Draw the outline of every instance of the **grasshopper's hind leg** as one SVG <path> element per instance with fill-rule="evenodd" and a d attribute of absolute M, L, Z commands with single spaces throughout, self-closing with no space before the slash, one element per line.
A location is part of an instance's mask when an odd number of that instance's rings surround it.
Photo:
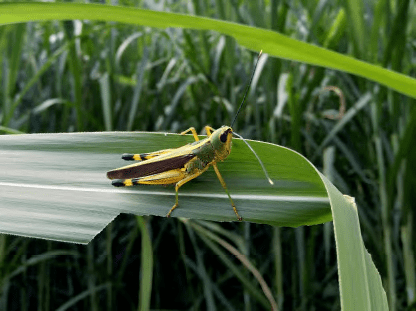
<path fill-rule="evenodd" d="M 122 158 L 123 160 L 132 161 L 142 161 L 150 159 L 161 155 L 172 151 L 174 149 L 164 149 L 166 150 L 162 150 L 149 153 L 135 154 L 126 153 L 122 154 Z"/>
<path fill-rule="evenodd" d="M 175 190 L 175 203 L 173 207 L 169 211 L 165 217 L 170 217 L 173 210 L 178 207 L 178 191 L 181 186 L 191 180 L 197 177 L 207 170 L 209 167 L 207 167 L 190 175 L 186 176 L 183 169 L 179 169 L 148 176 L 138 178 L 126 179 L 116 179 L 112 180 L 112 185 L 116 187 L 134 186 L 140 184 L 159 184 L 164 185 L 169 184 L 176 183 Z"/>
<path fill-rule="evenodd" d="M 116 180 L 112 180 L 112 185 L 116 187 L 132 186 L 136 184 L 133 179 L 114 179 Z"/>
<path fill-rule="evenodd" d="M 165 185 L 178 183 L 180 181 L 185 177 L 184 171 L 181 169 L 177 169 L 157 174 L 135 178 L 125 179 L 116 179 L 112 180 L 112 185 L 118 187 L 132 186 L 141 184 L 160 185 Z"/>

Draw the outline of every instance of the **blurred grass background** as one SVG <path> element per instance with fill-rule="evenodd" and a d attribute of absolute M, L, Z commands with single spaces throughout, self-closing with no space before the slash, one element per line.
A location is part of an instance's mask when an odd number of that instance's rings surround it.
<path fill-rule="evenodd" d="M 126 310 L 147 309 L 143 297 L 151 295 L 151 309 L 210 310 L 261 310 L 270 308 L 253 277 L 242 268 L 234 256 L 219 249 L 199 226 L 205 227 L 220 236 L 226 236 L 248 257 L 264 277 L 281 309 L 292 310 L 340 310 L 335 247 L 331 224 L 293 229 L 243 223 L 212 224 L 201 222 L 183 223 L 174 219 L 121 215 L 87 246 L 0 235 L 0 310 L 112 310 L 121 303 L 128 304 Z M 207 123 L 215 128 L 230 123 L 250 76 L 256 54 L 240 47 L 233 39 L 214 32 L 169 28 L 165 30 L 106 22 L 86 21 L 66 21 L 19 24 L 0 27 L 0 132 L 5 133 L 27 133 L 128 130 L 179 132 L 192 126 L 201 130 Z M 415 187 L 416 154 L 412 142 L 416 133 L 415 99 L 399 94 L 375 83 L 344 73 L 294 62 L 264 57 L 250 92 L 247 105 L 233 129 L 245 137 L 277 143 L 299 151 L 321 169 L 340 191 L 356 198 L 364 241 L 383 279 L 391 310 L 416 310 L 415 223 L 416 219 L 412 192 Z M 406 0 L 394 1 L 261 1 L 153 1 L 105 2 L 105 3 L 205 16 L 269 29 L 415 77 L 416 61 L 416 9 L 414 2 Z M 153 281 L 140 267 L 148 262 L 153 248 Z M 149 286 L 138 286 L 143 278 Z"/>

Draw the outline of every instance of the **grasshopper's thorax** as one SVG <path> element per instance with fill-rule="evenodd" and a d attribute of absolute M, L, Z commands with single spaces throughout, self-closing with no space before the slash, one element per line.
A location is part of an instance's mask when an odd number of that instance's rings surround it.
<path fill-rule="evenodd" d="M 222 126 L 222 127 L 214 131 L 211 136 L 211 143 L 215 152 L 215 160 L 220 161 L 225 160 L 223 159 L 227 158 L 231 151 L 232 137 L 232 128 L 228 126 Z"/>

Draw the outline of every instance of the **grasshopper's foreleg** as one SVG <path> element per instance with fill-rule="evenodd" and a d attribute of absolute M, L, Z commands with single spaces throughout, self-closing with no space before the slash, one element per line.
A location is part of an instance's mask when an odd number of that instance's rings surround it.
<path fill-rule="evenodd" d="M 238 214 L 236 207 L 230 195 L 225 182 L 222 177 L 220 173 L 216 164 L 217 163 L 214 163 L 212 164 L 216 174 L 220 182 L 223 187 L 229 198 L 233 209 L 239 221 L 242 221 L 242 217 Z"/>
<path fill-rule="evenodd" d="M 178 191 L 180 187 L 189 181 L 197 177 L 207 170 L 210 167 L 208 166 L 202 170 L 197 171 L 197 172 L 190 175 L 181 180 L 176 184 L 175 189 L 176 200 L 174 206 L 171 208 L 166 217 L 170 217 L 170 216 L 174 209 L 178 207 Z"/>
<path fill-rule="evenodd" d="M 187 134 L 185 133 L 191 132 L 195 140 L 195 141 L 199 141 L 199 138 L 196 131 L 194 127 L 190 127 L 190 128 L 180 133 L 182 135 Z"/>
<path fill-rule="evenodd" d="M 161 150 L 149 153 L 135 154 L 124 153 L 122 156 L 123 161 L 124 160 L 131 161 L 142 161 L 150 159 L 161 155 L 172 151 L 174 149 L 164 149 L 166 150 Z"/>

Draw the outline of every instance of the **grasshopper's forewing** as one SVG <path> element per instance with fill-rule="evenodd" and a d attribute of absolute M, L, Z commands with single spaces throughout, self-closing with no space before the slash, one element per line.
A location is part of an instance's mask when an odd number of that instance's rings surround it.
<path fill-rule="evenodd" d="M 158 174 L 167 171 L 184 167 L 186 163 L 196 156 L 196 155 L 192 153 L 183 154 L 168 156 L 162 156 L 148 160 L 135 164 L 123 167 L 107 172 L 107 177 L 110 179 L 127 179 L 136 178 Z"/>

